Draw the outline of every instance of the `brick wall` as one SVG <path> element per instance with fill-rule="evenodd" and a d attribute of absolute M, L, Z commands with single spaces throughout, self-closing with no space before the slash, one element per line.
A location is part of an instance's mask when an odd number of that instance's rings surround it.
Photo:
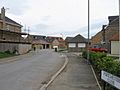
<path fill-rule="evenodd" d="M 108 44 L 109 42 L 109 41 L 115 34 L 119 33 L 119 26 L 117 25 L 113 26 L 108 26 L 105 31 L 105 40 Z"/>
<path fill-rule="evenodd" d="M 103 41 L 103 36 L 102 35 L 103 31 L 101 31 L 96 34 L 96 35 L 91 38 L 91 45 L 97 44 L 101 44 L 101 41 Z"/>

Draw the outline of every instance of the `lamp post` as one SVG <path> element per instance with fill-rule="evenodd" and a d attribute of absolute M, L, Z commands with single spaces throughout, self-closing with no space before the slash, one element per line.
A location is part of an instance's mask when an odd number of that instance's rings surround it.
<path fill-rule="evenodd" d="M 118 46 L 119 50 L 119 62 L 120 60 L 120 0 L 118 1 L 119 5 L 119 36 L 118 34 L 119 38 L 119 48 Z"/>
<path fill-rule="evenodd" d="M 90 1 L 88 0 L 88 40 L 87 53 L 87 59 L 89 63 L 89 47 L 90 39 L 89 41 L 90 33 Z"/>

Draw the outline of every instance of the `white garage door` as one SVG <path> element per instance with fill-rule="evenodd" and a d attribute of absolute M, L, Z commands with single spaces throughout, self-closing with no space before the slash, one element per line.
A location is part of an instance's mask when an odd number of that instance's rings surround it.
<path fill-rule="evenodd" d="M 85 47 L 85 43 L 78 43 L 78 47 L 84 48 Z"/>
<path fill-rule="evenodd" d="M 67 46 L 72 47 L 76 47 L 76 44 L 74 43 L 69 43 L 69 45 Z"/>

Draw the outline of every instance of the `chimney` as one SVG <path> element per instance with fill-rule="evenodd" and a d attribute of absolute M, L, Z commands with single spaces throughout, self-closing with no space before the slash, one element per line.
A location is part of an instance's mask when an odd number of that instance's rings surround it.
<path fill-rule="evenodd" d="M 3 22 L 3 27 L 4 31 L 6 29 L 5 26 L 6 28 L 5 21 L 5 8 L 3 6 L 1 9 L 1 19 Z"/>
<path fill-rule="evenodd" d="M 103 33 L 102 34 L 103 38 L 103 42 L 105 42 L 105 27 L 108 25 L 103 25 L 102 28 Z"/>

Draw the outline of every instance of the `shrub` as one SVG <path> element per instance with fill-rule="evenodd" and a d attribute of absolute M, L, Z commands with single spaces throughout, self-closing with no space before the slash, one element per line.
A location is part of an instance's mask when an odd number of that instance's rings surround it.
<path fill-rule="evenodd" d="M 10 54 L 12 53 L 8 50 L 6 51 L 5 52 L 5 53 Z"/>
<path fill-rule="evenodd" d="M 106 71 L 119 77 L 120 77 L 120 62 L 119 61 L 115 61 L 112 57 L 107 56 L 105 53 L 95 52 L 91 52 L 89 53 L 90 59 L 91 64 L 95 67 L 93 68 L 96 68 L 99 73 L 102 69 L 103 70 Z M 83 55 L 84 58 L 87 58 L 87 51 L 84 51 L 82 55 Z"/>

